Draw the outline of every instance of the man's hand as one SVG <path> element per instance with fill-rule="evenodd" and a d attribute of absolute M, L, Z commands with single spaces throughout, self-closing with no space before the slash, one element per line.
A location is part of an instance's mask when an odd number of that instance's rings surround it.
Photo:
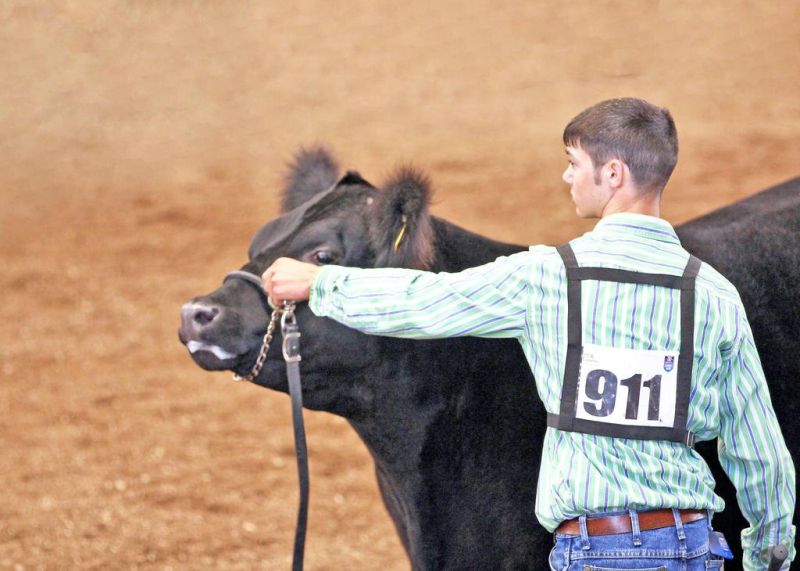
<path fill-rule="evenodd" d="M 310 286 L 321 269 L 321 267 L 289 258 L 278 258 L 262 275 L 264 286 L 272 300 L 278 304 L 284 301 L 303 301 L 308 300 L 310 293 Z"/>

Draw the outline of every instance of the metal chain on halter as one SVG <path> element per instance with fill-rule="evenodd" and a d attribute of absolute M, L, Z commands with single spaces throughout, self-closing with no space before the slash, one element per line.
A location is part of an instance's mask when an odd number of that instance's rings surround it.
<path fill-rule="evenodd" d="M 233 372 L 232 379 L 237 382 L 244 381 L 253 382 L 260 372 L 265 362 L 273 337 L 276 325 L 281 314 L 284 314 L 284 321 L 287 314 L 291 315 L 293 320 L 295 306 L 295 302 L 284 302 L 283 306 L 279 307 L 275 306 L 270 299 L 270 304 L 273 308 L 268 326 L 262 341 L 262 345 L 253 368 L 247 375 L 243 376 Z"/>

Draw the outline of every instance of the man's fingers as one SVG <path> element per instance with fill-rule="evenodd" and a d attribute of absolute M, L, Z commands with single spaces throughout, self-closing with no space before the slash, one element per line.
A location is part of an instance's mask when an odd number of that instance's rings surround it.
<path fill-rule="evenodd" d="M 269 295 L 277 302 L 285 300 L 303 301 L 308 299 L 310 285 L 318 270 L 316 266 L 288 258 L 278 258 L 262 275 L 262 282 Z"/>
<path fill-rule="evenodd" d="M 289 281 L 285 283 L 274 283 L 272 290 L 274 299 L 282 301 L 285 300 L 293 300 L 295 301 L 304 299 L 302 296 L 302 291 L 304 284 L 293 281 Z"/>

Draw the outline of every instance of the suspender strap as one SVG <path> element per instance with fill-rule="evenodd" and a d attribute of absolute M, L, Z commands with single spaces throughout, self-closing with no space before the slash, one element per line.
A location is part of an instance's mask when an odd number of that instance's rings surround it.
<path fill-rule="evenodd" d="M 619 437 L 666 440 L 684 443 L 693 447 L 694 435 L 686 430 L 694 351 L 694 326 L 695 280 L 702 262 L 691 255 L 682 276 L 646 273 L 598 267 L 579 267 L 572 247 L 567 243 L 556 248 L 564 264 L 567 277 L 567 350 L 560 408 L 560 414 L 547 413 L 547 426 L 564 430 Z M 673 428 L 633 427 L 576 419 L 576 405 L 582 350 L 581 284 L 582 280 L 593 280 L 650 285 L 680 290 L 680 309 L 681 341 L 677 375 L 676 411 Z"/>
<path fill-rule="evenodd" d="M 676 289 L 681 289 L 683 286 L 683 276 L 677 276 L 662 274 L 656 274 L 637 272 L 612 268 L 592 267 L 580 267 L 568 272 L 568 278 L 578 280 L 590 280 L 607 281 L 623 283 L 645 284 Z"/>
<path fill-rule="evenodd" d="M 674 422 L 674 428 L 673 441 L 683 441 L 690 447 L 694 445 L 694 434 L 687 431 L 686 426 L 688 418 L 689 399 L 694 358 L 694 319 L 695 297 L 695 282 L 701 263 L 700 259 L 690 256 L 681 278 L 680 305 L 681 339 L 680 354 L 678 359 L 676 407 L 676 416 Z"/>
<path fill-rule="evenodd" d="M 577 395 L 582 347 L 581 285 L 581 280 L 574 278 L 576 271 L 580 269 L 573 251 L 570 245 L 567 243 L 557 247 L 557 251 L 561 257 L 567 272 L 567 301 L 568 305 L 567 320 L 567 351 L 561 401 L 561 411 L 573 411 L 573 414 L 548 415 L 548 425 L 552 426 L 551 420 L 556 421 L 556 427 L 562 430 L 573 431 L 575 418 L 575 400 Z"/>

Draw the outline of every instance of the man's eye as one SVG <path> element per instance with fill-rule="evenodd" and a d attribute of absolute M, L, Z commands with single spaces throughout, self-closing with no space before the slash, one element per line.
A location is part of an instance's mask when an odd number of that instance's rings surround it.
<path fill-rule="evenodd" d="M 328 264 L 332 264 L 334 261 L 334 257 L 329 251 L 321 250 L 313 253 L 313 260 L 317 263 L 323 265 Z"/>

